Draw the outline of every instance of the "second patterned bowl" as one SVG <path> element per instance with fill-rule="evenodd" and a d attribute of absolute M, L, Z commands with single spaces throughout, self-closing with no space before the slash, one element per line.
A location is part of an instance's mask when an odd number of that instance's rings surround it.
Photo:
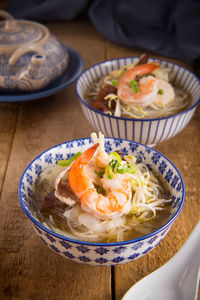
<path fill-rule="evenodd" d="M 127 139 L 147 145 L 154 145 L 173 137 L 174 136 L 184 129 L 191 119 L 196 109 L 200 99 L 200 81 L 192 72 L 174 63 L 168 61 L 155 59 L 149 59 L 149 62 L 158 61 L 162 67 L 166 67 L 171 69 L 173 78 L 173 83 L 187 92 L 191 98 L 191 104 L 189 108 L 181 112 L 171 116 L 161 118 L 147 119 L 133 119 L 129 118 L 112 116 L 106 113 L 100 111 L 92 107 L 86 100 L 85 95 L 87 90 L 91 83 L 114 70 L 126 65 L 131 64 L 138 61 L 138 57 L 128 57 L 124 58 L 115 59 L 102 62 L 91 67 L 82 73 L 78 79 L 76 85 L 76 92 L 78 96 L 82 110 L 86 118 L 96 131 L 101 131 L 106 136 L 118 138 Z"/>

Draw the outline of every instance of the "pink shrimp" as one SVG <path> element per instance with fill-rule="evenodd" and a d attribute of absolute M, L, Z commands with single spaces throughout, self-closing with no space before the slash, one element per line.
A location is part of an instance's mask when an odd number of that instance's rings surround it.
<path fill-rule="evenodd" d="M 133 90 L 130 85 L 131 81 L 135 80 L 137 76 L 139 77 L 150 73 L 154 70 L 160 67 L 159 66 L 159 65 L 155 63 L 147 63 L 149 64 L 145 64 L 134 67 L 125 72 L 120 78 L 119 80 L 118 89 L 117 93 L 120 99 L 125 103 L 130 105 L 132 104 L 136 104 L 144 106 L 142 107 L 148 106 L 152 102 L 156 95 L 158 91 L 157 84 L 157 80 L 156 78 L 152 76 L 144 77 L 141 78 L 138 83 L 138 87 L 137 92 Z"/>
<path fill-rule="evenodd" d="M 82 209 L 99 218 L 104 219 L 108 219 L 127 214 L 130 210 L 132 193 L 130 183 L 128 179 L 124 174 L 115 174 L 113 179 L 108 179 L 106 175 L 101 179 L 100 179 L 102 186 L 106 192 L 106 195 L 99 194 L 96 189 L 91 178 L 87 172 L 88 165 L 94 154 L 99 145 L 98 143 L 93 146 L 85 151 L 82 155 L 77 158 L 71 167 L 68 173 L 68 182 L 71 189 L 78 199 L 80 200 Z"/>

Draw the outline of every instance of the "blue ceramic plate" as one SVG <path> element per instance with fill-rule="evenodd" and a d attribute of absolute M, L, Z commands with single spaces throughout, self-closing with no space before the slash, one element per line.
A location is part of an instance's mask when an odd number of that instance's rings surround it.
<path fill-rule="evenodd" d="M 22 92 L 24 91 L 13 92 L 1 91 L 0 94 L 0 102 L 7 102 L 5 103 L 14 102 L 19 102 L 35 100 L 41 98 L 43 98 L 56 93 L 60 91 L 68 86 L 73 82 L 75 81 L 82 71 L 83 67 L 83 62 L 82 58 L 78 52 L 77 52 L 72 48 L 66 45 L 64 45 L 66 49 L 69 53 L 69 62 L 68 66 L 63 74 L 52 82 L 45 88 L 41 90 L 33 92 Z"/>

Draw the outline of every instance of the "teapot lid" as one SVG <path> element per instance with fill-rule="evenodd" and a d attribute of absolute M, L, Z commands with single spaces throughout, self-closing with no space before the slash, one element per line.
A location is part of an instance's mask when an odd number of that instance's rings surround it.
<path fill-rule="evenodd" d="M 45 38 L 45 40 L 49 37 L 49 33 L 48 29 L 44 26 L 38 23 L 30 21 L 22 20 L 18 20 L 14 19 L 11 15 L 5 12 L 0 10 L 0 17 L 2 17 L 6 18 L 6 20 L 0 21 L 0 47 L 6 48 L 8 51 L 8 48 L 15 48 L 21 46 L 39 42 Z"/>

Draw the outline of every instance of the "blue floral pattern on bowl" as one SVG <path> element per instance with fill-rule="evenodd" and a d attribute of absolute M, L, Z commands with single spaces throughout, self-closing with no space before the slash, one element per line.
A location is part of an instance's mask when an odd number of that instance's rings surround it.
<path fill-rule="evenodd" d="M 151 251 L 167 234 L 172 224 L 179 214 L 183 206 L 185 195 L 185 189 L 183 180 L 181 174 L 173 164 L 165 156 L 153 149 L 137 143 L 126 140 L 122 140 L 110 138 L 105 138 L 105 144 L 110 152 L 117 149 L 122 150 L 141 159 L 159 174 L 161 174 L 168 185 L 172 195 L 172 209 L 171 216 L 168 222 L 159 229 L 154 232 L 143 237 L 123 242 L 109 243 L 94 243 L 81 241 L 56 234 L 40 224 L 31 213 L 31 197 L 34 185 L 40 172 L 47 168 L 51 165 L 56 163 L 61 157 L 65 159 L 70 157 L 79 151 L 83 151 L 91 146 L 91 139 L 86 139 L 75 140 L 58 145 L 50 149 L 39 155 L 36 159 L 31 162 L 22 175 L 19 185 L 18 193 L 21 206 L 31 222 L 35 230 L 40 237 L 52 250 L 66 258 L 80 263 L 84 263 L 94 265 L 113 265 L 126 263 L 139 258 Z"/>

